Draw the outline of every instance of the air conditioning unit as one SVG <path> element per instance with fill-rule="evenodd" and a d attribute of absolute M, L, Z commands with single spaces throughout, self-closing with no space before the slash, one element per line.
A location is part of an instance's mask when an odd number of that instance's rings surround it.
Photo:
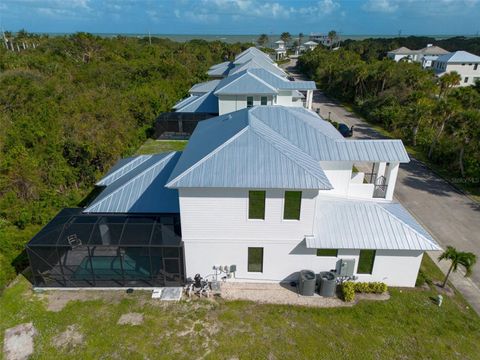
<path fill-rule="evenodd" d="M 340 262 L 339 270 L 338 272 L 340 277 L 353 277 L 355 268 L 355 259 L 341 259 Z"/>

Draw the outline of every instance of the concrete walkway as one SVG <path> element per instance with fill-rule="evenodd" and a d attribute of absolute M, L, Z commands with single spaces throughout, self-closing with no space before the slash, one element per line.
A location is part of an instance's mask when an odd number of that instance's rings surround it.
<path fill-rule="evenodd" d="M 480 258 L 480 208 L 480 204 L 472 200 L 460 192 L 443 179 L 430 170 L 421 162 L 413 158 L 409 164 L 401 164 L 395 190 L 395 197 L 432 235 L 443 248 L 450 244 L 459 250 L 473 252 Z M 331 120 L 344 123 L 355 128 L 354 137 L 362 139 L 375 138 L 382 138 L 381 134 L 372 129 L 369 124 L 350 112 L 339 104 L 326 97 L 323 93 L 317 90 L 314 94 L 313 105 L 314 110 L 319 109 L 321 117 L 328 119 L 330 113 Z M 463 278 L 463 269 L 450 277 L 451 281 L 455 286 L 465 297 L 475 310 L 480 314 L 480 259 L 474 268 L 472 278 Z M 449 263 L 444 261 L 439 264 L 437 260 L 439 253 L 428 253 L 443 272 L 447 272 Z M 294 70 L 295 61 L 291 61 L 287 68 L 294 77 L 301 78 L 303 77 Z"/>

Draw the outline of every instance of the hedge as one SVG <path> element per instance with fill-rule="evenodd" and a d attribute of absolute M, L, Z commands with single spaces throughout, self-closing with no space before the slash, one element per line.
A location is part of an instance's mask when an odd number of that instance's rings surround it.
<path fill-rule="evenodd" d="M 355 293 L 374 293 L 379 294 L 387 292 L 387 285 L 382 282 L 357 282 L 347 281 L 342 284 L 342 291 L 343 297 L 345 302 L 351 302 L 355 300 Z"/>

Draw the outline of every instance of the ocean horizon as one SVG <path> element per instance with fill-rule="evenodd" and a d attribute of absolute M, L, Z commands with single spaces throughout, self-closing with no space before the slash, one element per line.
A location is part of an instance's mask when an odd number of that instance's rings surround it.
<path fill-rule="evenodd" d="M 173 41 L 182 42 L 198 39 L 209 41 L 223 41 L 227 43 L 237 43 L 235 42 L 248 43 L 250 42 L 255 43 L 260 34 L 245 34 L 241 35 L 223 34 L 176 34 L 146 33 L 98 33 L 92 32 L 91 34 L 98 36 L 105 37 L 127 36 L 128 37 L 147 37 L 166 38 Z M 353 34 L 339 34 L 338 36 L 340 40 L 345 40 L 349 39 L 354 40 L 361 40 L 369 38 L 390 38 L 416 36 L 421 37 L 429 37 L 437 40 L 460 36 L 469 38 L 478 37 L 478 34 L 473 35 L 447 34 L 431 34 L 427 35 L 423 34 Z M 62 36 L 74 34 L 74 32 L 65 33 L 43 32 L 30 32 L 32 33 L 41 35 L 58 36 Z M 280 34 L 268 34 L 270 42 L 274 42 L 280 38 Z M 304 38 L 307 39 L 311 34 L 304 33 Z M 298 38 L 298 34 L 292 34 L 293 39 Z"/>

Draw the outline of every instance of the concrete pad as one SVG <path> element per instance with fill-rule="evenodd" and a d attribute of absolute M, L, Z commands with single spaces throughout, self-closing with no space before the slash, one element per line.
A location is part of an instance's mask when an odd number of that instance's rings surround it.
<path fill-rule="evenodd" d="M 33 354 L 34 350 L 34 336 L 37 334 L 32 322 L 29 323 L 21 324 L 14 327 L 10 328 L 5 331 L 4 342 L 4 354 L 6 360 L 26 360 Z"/>
<path fill-rule="evenodd" d="M 183 292 L 183 288 L 181 287 L 167 287 L 163 289 L 162 294 L 160 299 L 166 301 L 178 301 L 181 299 Z"/>
<path fill-rule="evenodd" d="M 76 325 L 68 325 L 67 330 L 59 334 L 52 339 L 52 342 L 55 347 L 60 348 L 75 347 L 79 345 L 83 344 L 84 338 L 83 334 L 79 332 Z"/>
<path fill-rule="evenodd" d="M 126 313 L 128 314 L 123 314 L 120 318 L 117 323 L 119 325 L 130 325 L 137 326 L 142 324 L 144 320 L 143 314 L 141 313 Z"/>

